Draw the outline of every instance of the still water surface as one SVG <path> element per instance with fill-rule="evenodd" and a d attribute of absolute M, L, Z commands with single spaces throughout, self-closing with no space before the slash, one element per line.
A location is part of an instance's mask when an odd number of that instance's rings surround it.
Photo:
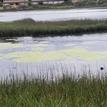
<path fill-rule="evenodd" d="M 103 33 L 101 34 L 85 34 L 81 36 L 67 36 L 59 37 L 61 36 L 54 37 L 36 38 L 28 37 L 30 36 L 25 37 L 1 40 L 0 41 L 0 79 L 12 78 L 12 74 L 17 75 L 18 78 L 23 78 L 23 74 L 27 75 L 28 78 L 34 77 L 39 78 L 39 77 L 51 79 L 60 78 L 65 74 L 69 75 L 69 76 L 74 74 L 75 77 L 78 77 L 78 75 L 89 74 L 89 73 L 94 76 L 98 75 L 99 73 L 104 76 L 106 72 L 107 74 L 107 33 Z M 103 67 L 104 69 L 102 70 L 99 68 Z"/>
<path fill-rule="evenodd" d="M 24 11 L 8 12 L 0 12 L 0 22 L 9 22 L 13 21 L 18 20 L 29 18 L 34 20 L 37 21 L 57 21 L 72 20 L 82 20 L 86 19 L 95 20 L 106 20 L 107 18 L 107 9 L 101 9 L 86 8 L 82 9 L 74 9 L 58 10 L 46 10 L 30 11 Z"/>

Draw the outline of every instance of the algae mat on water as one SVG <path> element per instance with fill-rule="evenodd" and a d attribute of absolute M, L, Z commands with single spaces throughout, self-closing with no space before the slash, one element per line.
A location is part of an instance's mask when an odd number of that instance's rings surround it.
<path fill-rule="evenodd" d="M 42 61 L 55 60 L 59 60 L 68 59 L 68 58 L 72 60 L 72 58 L 84 60 L 88 61 L 91 60 L 106 60 L 107 58 L 107 51 L 103 52 L 100 52 L 96 51 L 98 52 L 89 51 L 85 49 L 81 48 L 65 49 L 54 51 L 49 51 L 47 52 L 43 51 L 42 47 L 39 51 L 34 51 L 36 50 L 32 51 L 24 52 L 25 51 L 21 52 L 12 52 L 5 55 L 4 54 L 4 59 L 7 58 L 5 59 L 10 59 L 10 58 L 14 60 L 12 61 L 19 62 L 37 62 Z"/>

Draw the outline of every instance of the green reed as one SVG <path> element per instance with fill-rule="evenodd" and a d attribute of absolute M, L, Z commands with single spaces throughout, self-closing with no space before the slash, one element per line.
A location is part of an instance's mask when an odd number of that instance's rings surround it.
<path fill-rule="evenodd" d="M 33 20 L 29 19 L 24 19 L 26 20 L 21 20 L 13 22 L 4 22 L 6 23 L 2 22 L 0 24 L 0 36 L 3 37 L 11 37 L 28 36 L 42 37 L 47 36 L 52 36 L 61 35 L 59 36 L 66 35 L 80 35 L 84 33 L 94 33 L 103 32 L 107 32 L 107 23 L 106 19 L 105 21 L 101 21 L 95 20 L 97 21 L 85 20 L 80 20 L 76 21 L 76 20 L 71 21 L 67 21 L 51 22 L 34 22 Z"/>
<path fill-rule="evenodd" d="M 72 77 L 63 76 L 63 78 L 55 81 L 47 81 L 43 79 L 40 80 L 38 79 L 27 80 L 25 76 L 24 81 L 12 79 L 11 82 L 8 83 L 8 81 L 2 82 L 1 81 L 0 88 L 0 107 L 107 107 L 107 79 L 106 77 L 101 79 L 92 77 L 91 79 L 84 77 L 84 76 L 77 80 Z"/>

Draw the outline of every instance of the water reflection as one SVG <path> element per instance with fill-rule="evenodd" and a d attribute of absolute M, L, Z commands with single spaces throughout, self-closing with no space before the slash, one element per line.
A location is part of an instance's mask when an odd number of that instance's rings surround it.
<path fill-rule="evenodd" d="M 18 77 L 23 78 L 23 74 L 29 75 L 28 76 L 28 78 L 33 77 L 43 77 L 47 78 L 47 74 L 48 75 L 48 79 L 54 78 L 59 77 L 59 78 L 63 76 L 63 74 L 72 75 L 70 74 L 75 74 L 75 78 L 76 76 L 78 79 L 78 75 L 83 75 L 84 73 L 89 74 L 89 71 L 91 71 L 91 75 L 92 75 L 96 76 L 99 72 L 102 76 L 106 73 L 107 65 L 107 33 L 102 33 L 104 34 L 92 34 L 80 36 L 76 37 L 77 36 L 52 37 L 38 38 L 26 37 L 20 38 L 6 39 L 5 41 L 1 40 L 0 45 L 0 79 L 2 79 L 6 78 L 6 77 L 14 74 L 15 75 L 17 74 Z M 103 70 L 100 68 L 103 67 Z"/>

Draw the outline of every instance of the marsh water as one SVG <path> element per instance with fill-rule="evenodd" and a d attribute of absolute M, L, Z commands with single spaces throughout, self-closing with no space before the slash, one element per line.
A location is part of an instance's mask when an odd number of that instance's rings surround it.
<path fill-rule="evenodd" d="M 81 36 L 65 35 L 67 36 L 60 37 L 62 36 L 53 37 L 35 38 L 27 36 L 25 37 L 17 38 L 1 39 L 0 42 L 0 79 L 9 79 L 17 75 L 18 78 L 22 79 L 25 74 L 29 79 L 32 78 L 43 78 L 51 80 L 49 79 L 61 78 L 64 74 L 69 76 L 73 75 L 78 78 L 78 76 L 86 75 L 90 74 L 94 76 L 100 75 L 98 74 L 105 75 L 107 72 L 107 33 L 102 33 L 100 34 L 85 34 Z"/>
<path fill-rule="evenodd" d="M 6 22 L 18 20 L 29 18 L 34 20 L 37 21 L 56 21 L 71 20 L 83 20 L 81 19 L 85 20 L 83 19 L 98 20 L 103 20 L 107 19 L 107 9 L 101 9 L 89 8 L 86 8 L 82 9 L 73 9 L 57 10 L 46 10 L 30 11 L 23 11 L 7 12 L 0 12 L 0 22 Z"/>

